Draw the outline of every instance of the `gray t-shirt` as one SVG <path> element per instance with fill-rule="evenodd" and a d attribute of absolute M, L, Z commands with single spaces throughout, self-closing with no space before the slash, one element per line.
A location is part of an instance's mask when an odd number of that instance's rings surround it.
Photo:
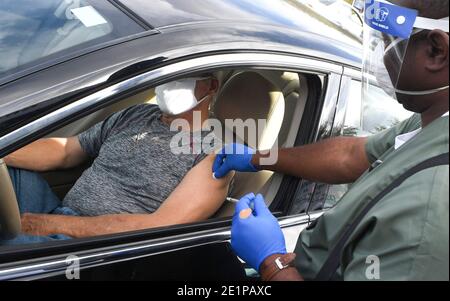
<path fill-rule="evenodd" d="M 95 159 L 91 167 L 86 170 L 65 198 L 62 205 L 70 208 L 83 216 L 96 216 L 109 214 L 132 213 L 151 213 L 155 212 L 182 180 L 189 170 L 207 156 L 203 154 L 173 154 L 170 147 L 171 139 L 180 132 L 171 132 L 169 127 L 160 120 L 162 113 L 156 105 L 138 105 L 115 114 L 78 136 L 82 148 L 90 156 Z M 211 132 L 202 132 L 200 136 L 211 135 Z"/>

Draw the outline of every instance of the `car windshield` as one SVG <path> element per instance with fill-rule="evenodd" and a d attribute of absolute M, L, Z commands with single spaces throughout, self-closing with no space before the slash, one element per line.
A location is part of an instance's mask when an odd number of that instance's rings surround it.
<path fill-rule="evenodd" d="M 328 21 L 333 23 L 343 30 L 348 32 L 353 36 L 360 39 L 362 38 L 363 24 L 362 15 L 359 14 L 357 10 L 352 8 L 352 5 L 342 0 L 296 0 L 310 7 L 315 11 L 317 11 L 327 18 L 327 22 Z M 358 2 L 356 5 L 360 4 Z"/>
<path fill-rule="evenodd" d="M 26 0 L 16 0 L 12 1 L 2 0 L 0 6 L 0 78 L 45 61 L 69 55 L 77 51 L 135 33 L 143 30 L 140 26 L 107 1 L 91 0 L 48 0 L 44 1 Z"/>

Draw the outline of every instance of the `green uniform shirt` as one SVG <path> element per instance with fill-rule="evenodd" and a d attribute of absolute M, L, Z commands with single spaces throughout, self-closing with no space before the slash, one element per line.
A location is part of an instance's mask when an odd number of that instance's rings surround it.
<path fill-rule="evenodd" d="M 341 259 L 341 266 L 337 273 L 338 278 L 345 280 L 369 280 L 366 274 L 368 270 L 372 272 L 374 255 L 379 259 L 379 280 L 449 280 L 449 166 L 440 166 L 423 171 L 411 177 L 390 193 L 368 212 L 348 241 Z M 372 164 L 376 160 L 384 161 L 381 165 L 361 176 L 336 206 L 327 212 L 312 226 L 302 232 L 296 248 L 297 258 L 296 264 L 301 274 L 307 279 L 314 279 L 327 258 L 330 251 L 341 236 L 345 225 L 353 220 L 366 204 L 398 177 L 414 166 L 430 158 L 449 151 L 449 116 L 440 118 L 422 130 L 418 135 L 398 149 L 394 150 L 395 138 L 399 135 L 414 131 L 421 126 L 420 115 L 415 115 L 393 128 L 369 138 L 366 147 L 367 154 Z"/>

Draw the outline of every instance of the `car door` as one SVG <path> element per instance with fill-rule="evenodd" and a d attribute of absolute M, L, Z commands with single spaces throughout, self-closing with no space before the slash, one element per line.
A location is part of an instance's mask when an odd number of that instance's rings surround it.
<path fill-rule="evenodd" d="M 413 113 L 408 111 L 394 99 L 390 97 L 380 88 L 373 90 L 373 94 L 370 98 L 362 99 L 362 87 L 361 72 L 359 69 L 345 68 L 341 83 L 338 105 L 333 127 L 332 136 L 363 137 L 369 137 L 392 127 L 406 119 L 412 116 Z M 327 185 L 321 184 L 319 190 L 315 190 L 311 199 L 308 212 L 320 215 L 325 210 L 333 208 L 345 194 L 349 188 L 349 184 L 337 185 Z"/>
<path fill-rule="evenodd" d="M 80 270 L 80 277 L 84 280 L 104 280 L 108 279 L 137 280 L 223 280 L 252 279 L 258 276 L 256 272 L 244 264 L 232 251 L 229 245 L 231 218 L 222 218 L 191 225 L 179 225 L 172 227 L 78 240 L 68 241 L 30 247 L 25 249 L 18 247 L 0 250 L 0 279 L 20 279 L 24 280 L 45 279 L 63 280 L 77 278 L 68 273 L 71 269 Z M 98 106 L 109 101 L 113 98 L 137 88 L 142 89 L 184 74 L 222 67 L 267 68 L 276 68 L 308 73 L 311 77 L 311 89 L 308 97 L 306 118 L 302 121 L 296 141 L 296 145 L 310 143 L 331 134 L 333 123 L 336 115 L 342 68 L 339 64 L 298 56 L 269 53 L 232 53 L 210 55 L 203 57 L 190 59 L 158 68 L 123 81 L 87 96 L 46 116 L 40 118 L 12 132 L 5 137 L 0 137 L 0 148 L 46 133 L 59 127 L 62 122 L 70 119 L 81 118 Z M 316 218 L 305 210 L 294 214 L 288 214 L 287 210 L 294 198 L 299 179 L 285 177 L 271 209 L 277 216 L 286 238 L 289 252 L 294 249 L 300 232 L 309 225 L 311 218 Z"/>

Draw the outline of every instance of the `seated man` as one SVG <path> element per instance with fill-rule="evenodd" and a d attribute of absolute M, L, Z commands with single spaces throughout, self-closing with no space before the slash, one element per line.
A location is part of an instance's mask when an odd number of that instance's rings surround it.
<path fill-rule="evenodd" d="M 218 88 L 218 81 L 211 77 L 200 79 L 185 79 L 156 88 L 158 105 L 138 105 L 115 114 L 77 137 L 65 138 L 41 139 L 5 157 L 14 186 L 22 215 L 22 227 L 23 235 L 0 244 L 12 244 L 38 242 L 50 240 L 87 237 L 205 220 L 219 209 L 227 195 L 231 177 L 220 181 L 213 180 L 211 173 L 214 155 L 199 154 L 174 154 L 171 150 L 171 140 L 177 133 L 170 130 L 170 125 L 173 120 L 182 118 L 188 122 L 192 131 L 202 131 L 202 137 L 206 132 L 194 127 L 193 112 L 201 113 L 202 122 L 208 118 L 209 105 Z M 90 158 L 94 159 L 92 166 L 86 170 L 61 203 L 44 180 L 36 172 L 75 167 Z"/>

